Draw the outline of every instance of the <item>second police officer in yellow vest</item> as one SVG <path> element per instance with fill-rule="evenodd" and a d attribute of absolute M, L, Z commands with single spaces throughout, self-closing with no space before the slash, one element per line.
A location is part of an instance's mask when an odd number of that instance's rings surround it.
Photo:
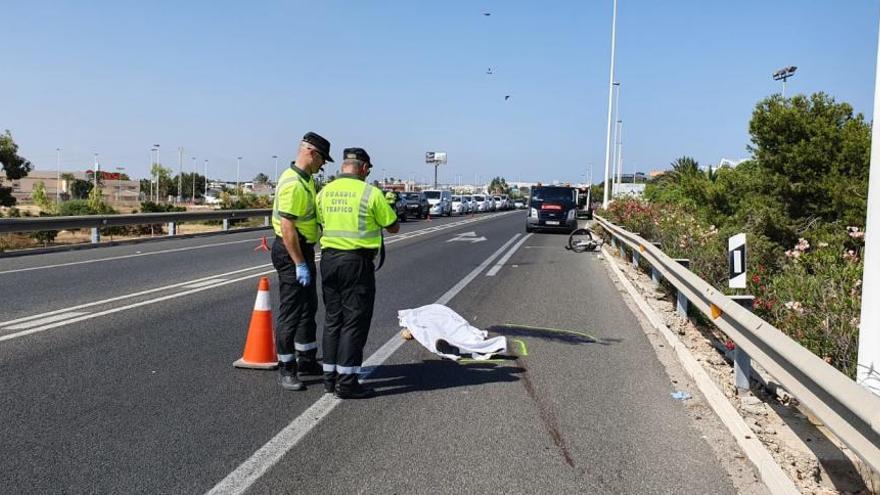
<path fill-rule="evenodd" d="M 339 398 L 350 399 L 371 397 L 375 392 L 357 382 L 363 358 L 363 350 L 368 334 L 372 317 L 375 295 L 374 259 L 382 245 L 382 229 L 394 234 L 399 231 L 396 213 L 386 201 L 382 191 L 366 182 L 366 178 L 372 166 L 369 155 L 362 148 L 346 148 L 344 152 L 341 174 L 322 189 L 317 199 L 317 216 L 324 230 L 320 239 L 322 253 L 321 268 L 323 298 L 326 316 L 322 345 L 325 392 L 335 392 Z"/>
<path fill-rule="evenodd" d="M 321 169 L 326 161 L 334 162 L 330 156 L 330 143 L 318 134 L 309 131 L 301 140 L 296 160 L 277 180 L 272 222 L 276 236 L 270 256 L 279 276 L 280 305 L 277 322 L 277 346 L 282 388 L 289 390 L 304 390 L 305 386 L 298 378 L 297 373 L 319 375 L 322 371 L 317 361 L 316 321 L 317 302 L 315 254 L 314 247 L 319 237 L 315 206 L 316 202 L 316 190 L 312 175 Z"/>

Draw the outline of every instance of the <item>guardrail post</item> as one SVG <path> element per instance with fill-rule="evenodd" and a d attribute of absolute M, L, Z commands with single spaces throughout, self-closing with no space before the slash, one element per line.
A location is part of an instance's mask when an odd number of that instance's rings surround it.
<path fill-rule="evenodd" d="M 659 287 L 661 283 L 661 276 L 659 270 L 653 266 L 651 266 L 651 275 L 652 281 L 655 287 Z M 661 249 L 661 242 L 651 242 L 656 248 Z"/>
<path fill-rule="evenodd" d="M 688 317 L 688 302 L 687 298 L 683 292 L 679 289 L 677 290 L 676 309 L 678 314 L 684 317 Z M 686 268 L 689 268 L 689 259 L 675 259 L 675 261 L 680 264 Z"/>
<path fill-rule="evenodd" d="M 176 222 L 168 222 L 167 226 L 168 228 L 168 236 L 175 236 L 176 234 Z"/>
<path fill-rule="evenodd" d="M 270 217 L 268 216 L 264 216 L 263 219 L 263 225 L 264 227 L 268 227 L 270 224 Z"/>
<path fill-rule="evenodd" d="M 222 230 L 224 231 L 228 231 L 229 229 L 229 220 L 228 218 L 224 218 L 222 221 Z"/>
<path fill-rule="evenodd" d="M 97 227 L 92 227 L 91 230 L 91 243 L 99 243 L 100 241 L 100 229 Z"/>
<path fill-rule="evenodd" d="M 743 394 L 748 393 L 750 389 L 751 363 L 750 358 L 746 352 L 742 350 L 740 346 L 736 344 L 733 357 L 735 376 L 735 385 L 739 394 Z M 750 310 L 753 308 L 753 304 L 755 297 L 750 295 L 729 296 L 733 300 L 743 307 Z"/>

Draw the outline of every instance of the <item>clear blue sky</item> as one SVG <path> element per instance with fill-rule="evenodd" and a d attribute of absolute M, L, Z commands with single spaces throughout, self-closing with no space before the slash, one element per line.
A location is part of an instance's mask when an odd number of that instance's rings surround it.
<path fill-rule="evenodd" d="M 186 167 L 210 159 L 209 176 L 235 180 L 235 156 L 243 156 L 241 178 L 251 179 L 258 171 L 273 175 L 272 154 L 289 163 L 301 134 L 313 129 L 331 140 L 335 157 L 347 146 L 362 146 L 372 153 L 375 175 L 429 177 L 433 172 L 424 162 L 425 150 L 448 151 L 449 161 L 440 179 L 471 181 L 497 175 L 519 180 L 578 181 L 591 163 L 598 183 L 604 162 L 610 39 L 611 0 L 543 1 L 475 0 L 423 2 L 387 1 L 98 1 L 40 2 L 13 0 L 4 2 L 3 74 L 0 78 L 0 128 L 11 129 L 22 153 L 41 169 L 55 169 L 55 148 L 64 148 L 63 169 L 86 169 L 97 151 L 105 171 L 121 165 L 133 176 L 146 176 L 151 144 L 161 143 L 161 162 L 177 168 L 176 147 L 184 146 Z M 621 111 L 626 171 L 661 168 L 680 155 L 692 155 L 702 163 L 747 157 L 747 123 L 756 101 L 781 89 L 770 73 L 788 64 L 800 67 L 786 90 L 790 94 L 826 91 L 871 118 L 879 7 L 876 0 L 704 1 L 619 0 L 617 78 L 622 82 Z"/>

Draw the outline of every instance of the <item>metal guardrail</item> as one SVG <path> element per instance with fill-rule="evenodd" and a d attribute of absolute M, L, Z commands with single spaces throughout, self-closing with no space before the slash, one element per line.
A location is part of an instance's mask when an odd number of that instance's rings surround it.
<path fill-rule="evenodd" d="M 104 227 L 133 225 L 168 224 L 168 236 L 176 235 L 176 225 L 182 222 L 212 220 L 223 220 L 223 230 L 229 230 L 229 220 L 236 219 L 244 219 L 256 217 L 264 217 L 264 225 L 268 225 L 272 213 L 272 209 L 244 209 L 242 210 L 217 210 L 202 212 L 173 212 L 107 215 L 8 218 L 0 219 L 0 233 L 12 233 L 80 229 L 90 228 L 92 232 L 92 243 L 99 242 L 99 229 Z"/>
<path fill-rule="evenodd" d="M 768 322 L 760 318 L 671 258 L 651 242 L 596 215 L 597 223 L 610 234 L 613 240 L 620 242 L 632 251 L 634 260 L 643 259 L 705 315 L 740 348 L 765 369 L 781 386 L 806 407 L 833 433 L 876 472 L 880 472 L 880 398 L 851 379 L 799 344 Z"/>

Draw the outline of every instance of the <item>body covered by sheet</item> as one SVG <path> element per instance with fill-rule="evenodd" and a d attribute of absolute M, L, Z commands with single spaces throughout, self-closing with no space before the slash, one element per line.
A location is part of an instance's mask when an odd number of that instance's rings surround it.
<path fill-rule="evenodd" d="M 506 337 L 500 336 L 487 339 L 488 333 L 472 326 L 463 318 L 447 306 L 434 304 L 412 309 L 399 310 L 399 321 L 401 326 L 409 330 L 413 337 L 428 350 L 443 357 L 456 360 L 465 355 L 471 354 L 474 359 L 482 360 L 491 358 L 493 354 L 504 352 L 507 347 Z M 449 353 L 449 346 L 459 349 L 457 354 Z"/>

